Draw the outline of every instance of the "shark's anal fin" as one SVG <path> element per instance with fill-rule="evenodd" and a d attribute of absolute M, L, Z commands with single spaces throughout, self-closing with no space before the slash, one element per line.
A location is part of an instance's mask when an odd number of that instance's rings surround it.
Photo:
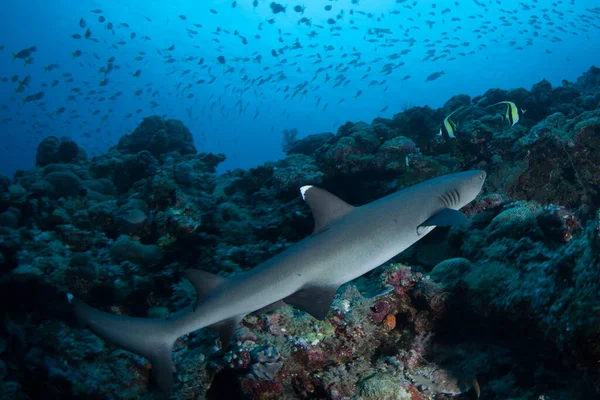
<path fill-rule="evenodd" d="M 218 322 L 209 326 L 209 327 L 214 329 L 218 331 L 221 341 L 222 349 L 227 350 L 234 335 L 235 331 L 238 327 L 240 322 L 243 318 L 243 316 L 236 316 L 231 318 Z"/>
<path fill-rule="evenodd" d="M 194 312 L 199 304 L 212 292 L 226 280 L 226 278 L 198 269 L 189 269 L 184 271 L 185 277 L 192 283 L 196 290 L 197 298 L 194 307 Z"/>
<path fill-rule="evenodd" d="M 303 186 L 300 190 L 303 198 L 311 209 L 314 220 L 314 229 L 312 233 L 314 235 L 326 229 L 331 222 L 353 211 L 355 208 L 339 198 L 325 190 L 312 186 Z"/>
<path fill-rule="evenodd" d="M 313 286 L 311 287 L 304 288 L 283 299 L 285 302 L 297 308 L 310 314 L 318 320 L 323 320 L 328 313 L 338 287 L 336 286 Z"/>
<path fill-rule="evenodd" d="M 193 309 L 196 310 L 200 303 L 215 290 L 226 280 L 226 278 L 198 269 L 189 269 L 184 271 L 184 275 L 192 283 L 196 290 L 197 294 L 197 298 Z M 217 330 L 221 339 L 222 347 L 223 349 L 227 349 L 234 334 L 240 322 L 244 316 L 237 316 L 220 321 L 209 326 L 211 328 Z"/>
<path fill-rule="evenodd" d="M 459 211 L 449 208 L 445 208 L 434 215 L 424 222 L 420 227 L 437 226 L 452 226 L 461 225 L 467 222 L 468 218 L 464 214 Z"/>

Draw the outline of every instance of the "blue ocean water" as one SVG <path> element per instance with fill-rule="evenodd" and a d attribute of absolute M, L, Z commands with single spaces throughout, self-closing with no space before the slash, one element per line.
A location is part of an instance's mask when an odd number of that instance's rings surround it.
<path fill-rule="evenodd" d="M 37 144 L 48 135 L 71 137 L 91 155 L 101 154 L 139 124 L 143 117 L 157 114 L 181 120 L 192 132 L 199 150 L 226 153 L 227 159 L 219 170 L 254 166 L 262 162 L 281 158 L 282 130 L 296 128 L 301 136 L 336 130 L 343 122 L 389 117 L 407 107 L 422 105 L 439 107 L 452 96 L 460 93 L 478 95 L 490 88 L 528 87 L 544 78 L 556 85 L 564 79 L 572 80 L 600 60 L 597 1 L 441 1 L 361 0 L 276 2 L 261 0 L 183 1 L 45 1 L 25 0 L 0 2 L 0 136 L 0 172 L 10 176 L 16 169 L 33 166 Z M 20 59 L 12 55 L 34 46 L 36 50 Z M 427 77 L 440 72 L 444 74 L 428 82 Z"/>
<path fill-rule="evenodd" d="M 583 400 L 600 398 L 600 61 L 600 4 L 596 1 L 407 0 L 273 1 L 267 0 L 77 2 L 5 1 L 0 6 L 0 399 L 240 399 Z"/>

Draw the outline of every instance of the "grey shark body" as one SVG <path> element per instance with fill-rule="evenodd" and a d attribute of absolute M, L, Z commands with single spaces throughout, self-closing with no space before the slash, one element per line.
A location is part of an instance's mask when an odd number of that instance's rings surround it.
<path fill-rule="evenodd" d="M 173 385 L 171 352 L 173 344 L 178 337 L 205 327 L 212 327 L 219 331 L 224 345 L 228 343 L 241 319 L 249 313 L 284 302 L 311 314 L 316 318 L 324 319 L 339 286 L 358 277 L 384 263 L 422 238 L 436 226 L 447 226 L 465 223 L 466 217 L 458 210 L 473 200 L 480 191 L 486 176 L 484 171 L 468 171 L 438 177 L 410 187 L 360 207 L 353 207 L 328 192 L 312 186 L 301 187 L 302 196 L 311 208 L 315 222 L 315 229 L 311 235 L 286 250 L 249 271 L 225 279 L 200 270 L 187 270 L 186 275 L 197 289 L 197 300 L 193 310 L 182 311 L 169 320 L 162 320 L 117 316 L 97 310 L 70 295 L 69 299 L 79 320 L 102 338 L 149 359 L 152 365 L 152 371 L 161 389 L 168 393 Z"/>

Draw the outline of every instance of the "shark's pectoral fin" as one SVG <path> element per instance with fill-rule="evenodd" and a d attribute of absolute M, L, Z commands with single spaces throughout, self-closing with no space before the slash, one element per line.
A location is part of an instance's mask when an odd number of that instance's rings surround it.
<path fill-rule="evenodd" d="M 211 325 L 209 327 L 217 330 L 220 336 L 221 341 L 222 349 L 225 350 L 229 347 L 232 337 L 233 338 L 235 331 L 238 327 L 240 322 L 243 318 L 243 316 L 236 316 L 231 318 L 230 318 Z"/>
<path fill-rule="evenodd" d="M 197 298 L 194 307 L 194 311 L 202 301 L 212 292 L 226 280 L 226 278 L 198 269 L 189 269 L 184 271 L 185 277 L 192 283 L 196 290 Z"/>
<path fill-rule="evenodd" d="M 338 287 L 336 286 L 312 286 L 300 290 L 289 296 L 283 299 L 287 303 L 297 308 L 310 314 L 317 319 L 321 320 L 325 318 L 328 313 Z"/>
<path fill-rule="evenodd" d="M 440 211 L 421 224 L 420 227 L 437 226 L 452 226 L 461 225 L 467 222 L 468 218 L 464 214 L 459 211 L 452 209 L 447 208 Z"/>
<path fill-rule="evenodd" d="M 355 208 L 339 198 L 325 190 L 312 186 L 304 186 L 300 189 L 303 198 L 307 203 L 311 209 L 314 220 L 314 229 L 312 233 L 314 235 L 326 229 L 331 222 L 353 211 Z"/>

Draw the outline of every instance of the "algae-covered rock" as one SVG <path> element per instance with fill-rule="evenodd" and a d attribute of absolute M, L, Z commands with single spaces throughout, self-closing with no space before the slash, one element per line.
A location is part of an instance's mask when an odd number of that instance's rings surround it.
<path fill-rule="evenodd" d="M 117 261 L 128 261 L 143 266 L 153 266 L 158 264 L 162 261 L 163 255 L 163 251 L 158 245 L 145 245 L 131 239 L 127 236 L 121 235 L 112 246 L 110 250 L 112 257 Z"/>
<path fill-rule="evenodd" d="M 51 183 L 44 179 L 40 179 L 42 180 L 38 180 L 31 185 L 29 189 L 34 195 L 38 197 L 47 196 L 54 196 L 56 192 L 54 187 Z"/>
<path fill-rule="evenodd" d="M 118 143 L 117 148 L 123 152 L 134 154 L 144 150 L 148 151 L 156 157 L 169 152 L 177 152 L 182 155 L 191 154 L 196 153 L 193 137 L 189 130 L 185 127 L 181 121 L 172 119 L 165 120 L 158 116 L 146 117 L 139 126 L 130 134 L 122 136 Z"/>
<path fill-rule="evenodd" d="M 221 153 L 200 153 L 196 155 L 196 159 L 201 163 L 195 167 L 201 171 L 199 172 L 215 173 L 218 165 L 226 160 L 226 156 Z"/>
<path fill-rule="evenodd" d="M 469 259 L 458 257 L 443 261 L 436 265 L 430 273 L 431 278 L 437 282 L 441 283 L 446 289 L 451 289 L 455 287 L 459 280 L 463 279 L 466 274 L 473 268 L 473 264 Z"/>
<path fill-rule="evenodd" d="M 83 187 L 82 182 L 78 176 L 71 172 L 52 172 L 46 175 L 44 179 L 50 183 L 55 188 L 56 194 L 60 197 L 74 196 L 81 195 Z"/>
<path fill-rule="evenodd" d="M 384 142 L 379 148 L 378 152 L 384 159 L 389 169 L 400 170 L 408 167 L 408 156 L 419 151 L 414 141 L 409 138 L 402 136 L 398 136 Z"/>
<path fill-rule="evenodd" d="M 0 174 L 0 193 L 4 192 L 7 190 L 11 183 L 10 179 L 6 176 Z"/>
<path fill-rule="evenodd" d="M 55 136 L 50 136 L 42 140 L 38 146 L 36 157 L 36 165 L 41 166 L 57 163 L 70 163 L 85 159 L 86 157 L 85 153 L 72 139 L 65 137 L 59 138 Z"/>
<path fill-rule="evenodd" d="M 81 151 L 79 147 L 72 139 L 66 138 L 62 138 L 58 148 L 58 157 L 60 161 L 66 163 L 70 163 L 76 160 Z"/>
<path fill-rule="evenodd" d="M 27 264 L 23 265 L 20 265 L 16 268 L 11 271 L 15 275 L 33 275 L 42 276 L 44 275 L 44 271 L 43 271 L 39 268 L 38 267 Z"/>
<path fill-rule="evenodd" d="M 364 400 L 411 400 L 411 394 L 400 385 L 399 379 L 391 375 L 383 373 L 376 373 L 360 381 L 359 384 L 360 398 Z"/>
<path fill-rule="evenodd" d="M 40 166 L 44 166 L 53 163 L 58 162 L 58 148 L 61 141 L 55 136 L 49 136 L 40 142 L 37 149 L 36 160 L 36 165 Z"/>
<path fill-rule="evenodd" d="M 194 168 L 191 162 L 185 161 L 177 164 L 174 169 L 174 178 L 177 183 L 187 186 L 193 185 L 196 175 L 194 171 Z"/>
<path fill-rule="evenodd" d="M 18 184 L 12 184 L 8 186 L 7 191 L 9 195 L 12 199 L 17 199 L 27 194 L 27 191 L 22 185 Z"/>
<path fill-rule="evenodd" d="M 0 214 L 0 226 L 15 228 L 19 225 L 20 217 L 21 219 L 21 214 L 20 210 L 14 207 L 12 207 Z"/>
<path fill-rule="evenodd" d="M 106 195 L 113 196 L 117 194 L 117 189 L 111 180 L 104 178 L 95 179 L 84 182 L 85 186 L 90 189 L 96 192 Z"/>
<path fill-rule="evenodd" d="M 288 156 L 294 154 L 301 154 L 309 156 L 313 155 L 316 150 L 320 147 L 327 143 L 332 141 L 335 137 L 332 133 L 326 132 L 328 133 L 313 134 L 309 135 L 302 139 L 296 140 L 287 147 L 285 151 Z"/>
<path fill-rule="evenodd" d="M 414 140 L 420 146 L 427 142 L 428 139 L 435 137 L 439 130 L 439 120 L 435 116 L 436 112 L 428 106 L 423 107 L 414 107 L 397 114 L 395 114 L 390 124 L 391 128 Z"/>
<path fill-rule="evenodd" d="M 147 314 L 148 318 L 161 319 L 166 319 L 169 315 L 169 311 L 167 307 L 162 306 L 159 306 L 155 307 L 149 308 Z"/>
<path fill-rule="evenodd" d="M 296 193 L 299 187 L 309 183 L 318 185 L 322 182 L 324 175 L 318 168 L 315 163 L 314 159 L 308 156 L 300 154 L 294 154 L 276 163 L 273 173 L 272 180 L 272 185 L 276 188 L 288 193 L 291 192 Z"/>
<path fill-rule="evenodd" d="M 506 210 L 497 215 L 490 223 L 490 228 L 491 236 L 496 237 L 500 236 L 517 237 L 525 236 L 537 227 L 535 212 L 528 206 L 524 205 L 525 206 L 517 206 Z"/>

